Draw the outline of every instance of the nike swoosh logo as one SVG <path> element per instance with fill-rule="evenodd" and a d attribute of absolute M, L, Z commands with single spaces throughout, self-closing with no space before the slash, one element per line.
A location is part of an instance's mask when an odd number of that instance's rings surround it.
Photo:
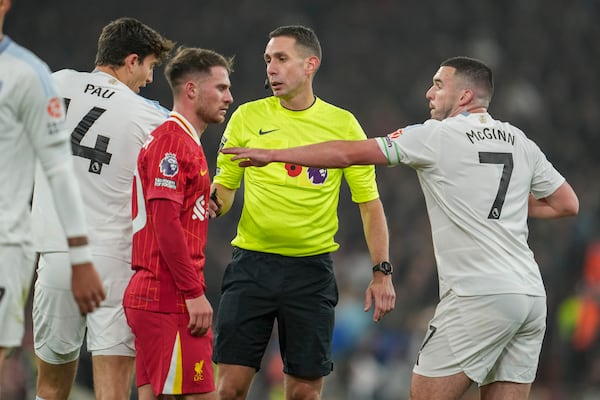
<path fill-rule="evenodd" d="M 202 170 L 201 168 L 200 173 L 201 174 L 199 175 L 204 176 L 206 175 L 208 171 L 206 170 Z"/>
<path fill-rule="evenodd" d="M 276 131 L 280 130 L 279 128 L 277 129 L 265 130 L 259 129 L 259 134 L 262 135 L 270 133 Z"/>

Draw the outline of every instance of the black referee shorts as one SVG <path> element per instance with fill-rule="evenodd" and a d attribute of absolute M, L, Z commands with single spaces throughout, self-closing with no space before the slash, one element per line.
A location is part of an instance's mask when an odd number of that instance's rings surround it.
<path fill-rule="evenodd" d="M 278 329 L 280 350 L 284 365 L 284 372 L 293 376 L 310 379 L 328 375 L 334 369 L 331 358 L 332 336 L 334 324 L 334 308 L 338 301 L 338 291 L 330 254 L 302 257 L 289 257 L 234 248 L 233 257 L 224 274 L 215 330 L 215 342 L 213 360 L 217 363 L 240 365 L 251 367 L 258 371 L 276 320 Z"/>

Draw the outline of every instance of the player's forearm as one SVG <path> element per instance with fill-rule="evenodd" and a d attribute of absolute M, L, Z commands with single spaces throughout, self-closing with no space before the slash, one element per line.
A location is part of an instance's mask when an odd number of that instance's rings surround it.
<path fill-rule="evenodd" d="M 545 203 L 543 199 L 533 199 L 530 197 L 528 208 L 528 216 L 531 218 L 537 218 L 544 219 L 557 218 L 558 216 L 557 212 L 551 207 L 546 203 Z"/>
<path fill-rule="evenodd" d="M 272 161 L 291 163 L 310 167 L 325 168 L 344 168 L 353 165 L 363 165 L 374 164 L 375 160 L 369 158 L 368 154 L 367 141 L 351 141 L 339 140 L 314 144 L 305 146 L 285 149 L 271 150 Z"/>
<path fill-rule="evenodd" d="M 154 216 L 154 224 L 156 239 L 162 256 L 172 276 L 177 289 L 181 291 L 186 299 L 196 298 L 204 294 L 204 287 L 189 250 L 186 237 L 179 217 L 181 206 L 179 203 L 166 199 L 153 199 L 149 201 L 149 206 Z"/>
<path fill-rule="evenodd" d="M 69 256 L 73 268 L 79 268 L 80 265 L 92 262 L 91 250 L 88 241 L 84 210 L 76 178 L 72 170 L 67 169 L 48 174 L 48 180 L 52 193 L 57 212 L 66 235 L 69 248 Z"/>
<path fill-rule="evenodd" d="M 389 261 L 389 234 L 383 206 L 379 198 L 369 202 L 359 204 L 360 213 L 363 224 L 363 228 L 368 249 L 371 257 L 371 261 L 373 265 L 377 264 L 383 261 Z"/>
<path fill-rule="evenodd" d="M 566 181 L 552 194 L 545 198 L 537 199 L 532 195 L 529 196 L 528 207 L 528 213 L 529 217 L 547 219 L 565 217 L 577 215 L 579 210 L 579 200 L 572 188 Z"/>
<path fill-rule="evenodd" d="M 547 219 L 551 219 L 572 216 L 576 215 L 578 213 L 560 208 L 555 208 L 544 201 L 544 199 L 537 200 L 530 201 L 528 209 L 528 216 L 532 218 Z"/>
<path fill-rule="evenodd" d="M 47 148 L 40 152 L 38 156 L 41 163 L 42 169 L 46 174 L 58 215 L 68 238 L 80 238 L 77 240 L 86 240 L 87 228 L 85 221 L 84 207 L 78 183 L 72 167 L 72 160 L 68 144 L 61 142 Z"/>

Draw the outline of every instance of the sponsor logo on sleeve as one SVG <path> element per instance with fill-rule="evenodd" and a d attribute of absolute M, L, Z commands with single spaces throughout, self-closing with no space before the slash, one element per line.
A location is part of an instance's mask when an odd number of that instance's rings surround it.
<path fill-rule="evenodd" d="M 217 151 L 217 155 L 222 150 L 227 141 L 227 138 L 224 134 L 221 138 L 219 146 Z"/>
<path fill-rule="evenodd" d="M 176 156 L 174 153 L 165 153 L 165 155 L 160 162 L 160 171 L 164 176 L 171 177 L 175 176 L 178 172 L 178 164 Z"/>
<path fill-rule="evenodd" d="M 61 99 L 57 97 L 52 97 L 48 102 L 46 110 L 49 117 L 47 124 L 48 134 L 52 135 L 62 131 L 64 127 L 64 108 L 63 103 Z"/>
<path fill-rule="evenodd" d="M 154 187 L 163 187 L 171 189 L 176 190 L 176 181 L 168 178 L 175 176 L 178 172 L 178 164 L 176 156 L 174 153 L 165 153 L 165 156 L 161 160 L 159 164 L 159 169 L 161 174 L 167 178 L 163 178 L 159 177 L 155 178 Z"/>
<path fill-rule="evenodd" d="M 171 189 L 176 190 L 176 182 L 172 180 L 163 178 L 157 178 L 159 177 L 155 178 L 154 186 L 157 187 L 165 187 Z"/>
<path fill-rule="evenodd" d="M 63 111 L 63 105 L 61 100 L 57 97 L 53 97 L 48 101 L 47 108 L 47 112 L 50 117 L 55 120 L 59 120 L 63 119 L 64 114 Z"/>
<path fill-rule="evenodd" d="M 403 129 L 399 129 L 395 131 L 391 133 L 390 133 L 384 137 L 386 147 L 391 148 L 393 145 L 393 141 L 398 138 L 404 133 Z"/>
<path fill-rule="evenodd" d="M 397 130 L 387 135 L 391 140 L 397 139 L 399 137 L 404 133 L 402 128 Z"/>

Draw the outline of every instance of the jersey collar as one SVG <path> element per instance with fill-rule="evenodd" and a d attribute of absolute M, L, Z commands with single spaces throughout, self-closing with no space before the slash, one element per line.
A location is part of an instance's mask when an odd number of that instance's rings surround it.
<path fill-rule="evenodd" d="M 168 120 L 172 121 L 178 124 L 187 134 L 191 136 L 198 145 L 200 145 L 199 135 L 197 133 L 195 129 L 184 116 L 175 111 L 171 111 Z"/>

